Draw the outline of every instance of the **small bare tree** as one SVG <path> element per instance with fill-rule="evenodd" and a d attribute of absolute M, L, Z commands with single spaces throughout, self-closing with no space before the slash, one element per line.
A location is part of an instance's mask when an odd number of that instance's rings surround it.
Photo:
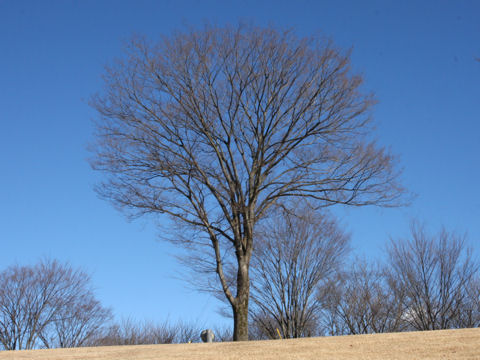
<path fill-rule="evenodd" d="M 91 340 L 89 346 L 103 346 L 126 345 L 133 345 L 148 344 L 154 341 L 148 336 L 145 324 L 140 323 L 128 318 L 126 318 L 112 324 L 98 337 Z"/>
<path fill-rule="evenodd" d="M 219 342 L 229 342 L 233 340 L 233 335 L 232 328 L 230 327 L 221 326 L 217 326 L 213 328 L 213 331 L 215 335 L 214 341 Z"/>
<path fill-rule="evenodd" d="M 394 241 L 390 243 L 389 250 L 390 280 L 395 283 L 397 288 L 402 288 L 405 293 L 404 302 L 405 312 L 403 318 L 414 330 L 431 330 L 452 328 L 462 323 L 461 319 L 467 315 L 464 311 L 471 308 L 471 314 L 475 315 L 475 303 L 478 303 L 478 291 L 475 295 L 475 285 L 474 281 L 478 271 L 478 264 L 472 260 L 471 251 L 465 246 L 465 237 L 449 232 L 444 229 L 437 235 L 432 236 L 427 233 L 424 226 L 414 223 L 411 229 L 411 238 Z M 478 323 L 478 319 L 470 319 L 466 324 L 473 324 Z"/>
<path fill-rule="evenodd" d="M 349 271 L 342 272 L 322 286 L 319 294 L 322 310 L 320 318 L 324 333 L 331 335 L 360 334 L 377 333 L 402 331 L 405 327 L 402 319 L 403 311 L 403 292 L 392 287 L 384 271 L 379 267 L 374 267 L 361 260 L 355 260 Z"/>
<path fill-rule="evenodd" d="M 56 261 L 45 260 L 33 266 L 11 266 L 0 273 L 0 342 L 6 350 L 32 349 L 38 347 L 62 346 L 62 341 L 68 340 L 78 344 L 82 342 L 90 333 L 91 327 L 98 328 L 99 324 L 93 320 L 98 313 L 75 313 L 74 307 L 80 304 L 85 297 L 94 301 L 89 288 L 89 278 L 84 272 L 74 269 L 68 265 L 61 264 Z M 96 301 L 93 306 L 108 317 L 109 311 L 100 307 Z M 75 335 L 67 333 L 74 332 L 78 323 L 82 323 L 82 331 Z M 72 319 L 75 315 L 85 317 L 90 314 L 91 319 Z"/>
<path fill-rule="evenodd" d="M 457 328 L 465 328 L 480 327 L 480 278 L 478 274 L 477 274 L 475 279 L 469 283 L 465 289 L 466 295 L 460 305 L 457 313 L 452 322 L 452 327 Z"/>
<path fill-rule="evenodd" d="M 251 313 L 251 322 L 269 338 L 278 338 L 277 328 L 282 338 L 294 338 L 317 335 L 318 328 L 319 300 L 316 293 L 321 282 L 325 282 L 340 266 L 344 260 L 348 249 L 349 237 L 341 231 L 336 221 L 325 213 L 320 213 L 306 207 L 298 206 L 294 212 L 284 209 L 280 212 L 275 212 L 273 217 L 262 223 L 258 230 L 251 266 L 252 280 L 251 298 L 253 302 Z"/>
<path fill-rule="evenodd" d="M 84 289 L 84 293 L 75 298 L 70 304 L 61 308 L 56 315 L 51 325 L 47 327 L 41 335 L 42 343 L 48 348 L 71 348 L 84 346 L 99 335 L 112 318 L 111 309 L 104 308 L 89 290 Z"/>
<path fill-rule="evenodd" d="M 202 30 L 178 33 L 152 44 L 142 39 L 134 39 L 128 48 L 126 56 L 106 70 L 104 93 L 93 98 L 92 104 L 100 115 L 92 162 L 93 168 L 106 172 L 107 180 L 97 188 L 99 194 L 133 215 L 168 214 L 181 228 L 181 236 L 173 237 L 189 250 L 199 250 L 210 272 L 215 274 L 231 307 L 234 321 L 233 340 L 248 340 L 248 309 L 250 289 L 249 265 L 254 247 L 254 227 L 270 208 L 283 200 L 302 197 L 319 207 L 336 204 L 359 205 L 394 205 L 403 191 L 398 184 L 393 158 L 387 151 L 368 140 L 372 96 L 361 94 L 361 77 L 350 74 L 349 55 L 334 48 L 330 42 L 315 38 L 299 38 L 289 31 L 240 25 L 236 28 L 230 27 L 219 28 L 207 26 Z M 226 278 L 224 270 L 225 261 L 236 267 L 233 282 Z"/>

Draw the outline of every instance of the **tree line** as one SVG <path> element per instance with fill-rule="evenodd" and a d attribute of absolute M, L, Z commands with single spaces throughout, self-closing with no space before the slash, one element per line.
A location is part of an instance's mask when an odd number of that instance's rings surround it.
<path fill-rule="evenodd" d="M 202 328 L 197 324 L 180 321 L 168 322 L 137 321 L 132 319 L 114 320 L 112 310 L 102 305 L 94 293 L 89 275 L 84 271 L 74 268 L 67 263 L 62 263 L 56 260 L 44 259 L 33 265 L 25 266 L 13 265 L 0 272 L 0 350 L 23 350 L 43 348 L 67 348 L 89 346 L 160 344 L 198 342 Z M 217 341 L 231 340 L 232 336 L 226 329 L 215 328 Z"/>
<path fill-rule="evenodd" d="M 250 314 L 252 332 L 259 338 L 290 338 L 320 335 L 338 335 L 461 328 L 480 326 L 480 281 L 479 264 L 467 245 L 465 236 L 443 229 L 437 234 L 430 235 L 423 224 L 412 223 L 410 237 L 403 239 L 391 239 L 388 243 L 383 262 L 370 263 L 365 260 L 348 258 L 348 237 L 332 219 L 312 215 L 312 210 L 298 214 L 284 212 L 257 242 L 259 246 L 252 264 L 252 296 L 253 304 Z"/>
<path fill-rule="evenodd" d="M 256 232 L 257 244 L 251 267 L 252 286 L 249 319 L 250 339 L 268 339 L 359 334 L 480 327 L 480 281 L 479 264 L 467 245 L 465 236 L 443 229 L 436 234 L 429 234 L 424 225 L 413 222 L 409 238 L 391 239 L 388 243 L 383 261 L 374 263 L 350 256 L 349 235 L 342 231 L 339 222 L 327 213 L 300 206 L 294 212 L 284 209 L 260 224 Z M 90 346 L 160 344 L 198 342 L 202 327 L 194 323 L 137 321 L 130 319 L 114 321 L 111 309 L 104 307 L 95 296 L 87 273 L 55 260 L 42 260 L 36 264 L 28 266 L 13 265 L 0 272 L 0 345 L 5 350 Z M 231 329 L 213 328 L 217 341 L 230 341 L 234 338 Z"/>

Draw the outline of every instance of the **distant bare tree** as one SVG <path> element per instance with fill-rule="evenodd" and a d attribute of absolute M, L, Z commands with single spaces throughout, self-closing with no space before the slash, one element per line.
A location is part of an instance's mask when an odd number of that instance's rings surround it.
<path fill-rule="evenodd" d="M 250 322 L 249 335 L 251 340 L 265 340 L 278 339 L 282 336 L 276 330 L 278 327 L 276 319 L 272 316 L 268 314 L 257 313 L 255 316 L 251 316 Z"/>
<path fill-rule="evenodd" d="M 466 295 L 460 305 L 457 313 L 452 322 L 452 327 L 457 328 L 465 328 L 480 327 L 480 279 L 477 273 L 476 278 L 468 284 L 468 285 L 465 289 Z"/>
<path fill-rule="evenodd" d="M 237 27 L 210 27 L 164 37 L 155 45 L 141 39 L 133 39 L 124 59 L 116 62 L 104 75 L 105 87 L 103 94 L 93 98 L 92 104 L 99 114 L 92 166 L 106 173 L 107 179 L 97 190 L 99 194 L 134 216 L 146 214 L 168 214 L 182 229 L 176 240 L 190 250 L 198 250 L 210 273 L 215 274 L 231 307 L 234 321 L 233 340 L 248 340 L 248 310 L 250 287 L 249 265 L 254 247 L 254 227 L 273 206 L 284 200 L 301 197 L 307 199 L 316 207 L 338 204 L 357 205 L 396 205 L 403 189 L 398 185 L 393 156 L 370 140 L 370 109 L 374 102 L 372 96 L 360 93 L 361 78 L 351 74 L 348 55 L 335 49 L 330 42 L 317 38 L 299 38 L 289 31 L 241 25 Z M 224 261 L 234 264 L 236 274 L 232 284 L 224 274 Z"/>
<path fill-rule="evenodd" d="M 106 331 L 98 338 L 91 341 L 90 346 L 103 346 L 126 345 L 133 345 L 146 344 L 150 343 L 151 339 L 146 339 L 145 330 L 143 326 L 139 323 L 134 322 L 132 319 L 122 319 L 121 321 L 110 325 Z"/>
<path fill-rule="evenodd" d="M 62 307 L 55 317 L 52 323 L 40 336 L 44 345 L 48 348 L 67 348 L 80 347 L 85 345 L 102 333 L 102 331 L 112 318 L 110 309 L 105 308 L 96 300 L 91 292 L 85 289 L 84 293 L 75 299 L 67 306 Z"/>
<path fill-rule="evenodd" d="M 174 333 L 167 328 L 166 323 L 155 325 L 146 321 L 142 322 L 134 321 L 133 319 L 127 318 L 110 325 L 106 332 L 99 338 L 95 339 L 91 346 L 103 346 L 126 345 L 135 345 L 163 343 L 172 343 L 176 333 Z M 162 337 L 160 342 L 159 335 Z"/>
<path fill-rule="evenodd" d="M 462 323 L 468 315 L 464 310 L 471 309 L 470 314 L 475 315 L 475 301 L 478 306 L 478 290 L 471 290 L 477 288 L 474 281 L 478 271 L 478 264 L 472 260 L 471 251 L 465 246 L 465 237 L 449 232 L 444 229 L 437 235 L 432 236 L 427 233 L 424 226 L 414 223 L 411 229 L 411 239 L 391 241 L 389 249 L 390 280 L 396 283 L 398 288 L 403 288 L 405 292 L 404 305 L 405 309 L 404 320 L 415 330 L 427 330 L 446 329 L 455 327 Z M 468 320 L 465 325 L 473 326 L 478 323 L 479 318 Z"/>
<path fill-rule="evenodd" d="M 171 323 L 167 321 L 155 323 L 150 321 L 136 321 L 132 319 L 124 319 L 119 322 L 113 324 L 104 332 L 88 343 L 89 346 L 103 346 L 126 345 L 163 344 L 199 342 L 201 329 L 197 324 L 183 322 Z"/>
<path fill-rule="evenodd" d="M 39 346 L 50 347 L 54 342 L 57 346 L 61 346 L 61 340 L 55 337 L 61 333 L 52 334 L 50 331 L 54 328 L 63 328 L 62 333 L 65 340 L 69 339 L 77 343 L 81 342 L 89 335 L 91 327 L 98 328 L 98 324 L 85 318 L 81 320 L 68 319 L 64 316 L 70 317 L 74 315 L 73 307 L 81 302 L 82 298 L 87 297 L 94 302 L 89 287 L 89 278 L 84 272 L 74 269 L 68 265 L 61 264 L 57 261 L 45 260 L 33 266 L 11 266 L 0 273 L 0 342 L 6 350 L 32 349 Z M 83 323 L 82 331 L 74 336 L 76 340 L 73 340 L 73 335 L 67 335 L 68 332 L 75 332 L 72 326 L 78 323 Z M 82 317 L 90 316 L 95 317 L 94 313 L 82 313 Z"/>
<path fill-rule="evenodd" d="M 321 308 L 319 318 L 319 325 L 322 335 L 336 336 L 350 334 L 351 332 L 345 319 L 341 305 L 341 301 L 344 299 L 345 291 L 345 277 L 340 273 L 321 286 L 319 288 L 319 298 L 321 302 Z"/>
<path fill-rule="evenodd" d="M 233 335 L 232 328 L 230 327 L 222 327 L 218 326 L 213 328 L 213 331 L 215 335 L 214 341 L 221 342 L 229 342 L 233 340 Z"/>
<path fill-rule="evenodd" d="M 35 318 L 31 312 L 33 297 L 31 293 L 35 285 L 33 281 L 35 275 L 32 268 L 14 266 L 0 273 L 0 340 L 5 350 L 12 350 L 33 348 L 37 335 L 31 325 Z M 33 317 L 31 321 L 29 317 Z"/>
<path fill-rule="evenodd" d="M 294 211 L 283 209 L 267 221 L 263 222 L 258 231 L 251 265 L 252 281 L 251 297 L 253 304 L 251 312 L 251 320 L 258 329 L 263 331 L 267 337 L 278 338 L 277 328 L 282 338 L 295 338 L 316 335 L 319 309 L 320 303 L 316 295 L 320 283 L 325 281 L 340 267 L 348 251 L 349 236 L 342 232 L 338 224 L 332 217 L 299 204 Z"/>
<path fill-rule="evenodd" d="M 321 288 L 320 295 L 322 310 L 321 322 L 325 333 L 329 335 L 361 334 L 404 331 L 403 314 L 403 292 L 393 288 L 384 272 L 381 268 L 372 266 L 361 260 L 356 260 L 349 271 L 340 273 Z"/>
<path fill-rule="evenodd" d="M 176 340 L 177 343 L 181 343 L 200 342 L 200 334 L 203 329 L 196 323 L 181 321 L 179 321 L 176 325 L 178 332 Z M 218 334 L 215 332 L 215 336 L 217 339 Z"/>

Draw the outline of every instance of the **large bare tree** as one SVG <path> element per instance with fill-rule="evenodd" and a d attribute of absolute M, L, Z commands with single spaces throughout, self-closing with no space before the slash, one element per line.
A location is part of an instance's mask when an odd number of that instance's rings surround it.
<path fill-rule="evenodd" d="M 241 25 L 237 27 L 206 27 L 166 36 L 154 44 L 142 39 L 133 39 L 124 56 L 107 69 L 104 75 L 104 91 L 91 100 L 99 114 L 92 166 L 106 173 L 106 181 L 96 189 L 102 196 L 136 217 L 145 213 L 168 214 L 175 223 L 183 226 L 183 246 L 204 250 L 204 257 L 214 259 L 213 270 L 234 313 L 234 340 L 248 340 L 249 267 L 253 246 L 255 225 L 272 206 L 292 198 L 302 197 L 317 207 L 337 204 L 358 205 L 392 205 L 403 191 L 398 184 L 392 155 L 370 140 L 370 109 L 374 102 L 372 95 L 361 93 L 362 78 L 350 73 L 349 54 L 338 50 L 328 41 L 318 38 L 299 38 L 289 31 Z M 227 252 L 233 256 L 236 276 L 230 283 L 224 273 L 224 256 Z"/>

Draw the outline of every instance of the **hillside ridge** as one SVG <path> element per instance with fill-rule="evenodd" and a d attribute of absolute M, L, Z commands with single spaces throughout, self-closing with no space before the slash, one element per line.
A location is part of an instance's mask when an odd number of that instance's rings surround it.
<path fill-rule="evenodd" d="M 26 359 L 37 360 L 135 360 L 186 359 L 210 360 L 223 359 L 227 360 L 256 359 L 260 360 L 289 359 L 315 360 L 320 359 L 338 360 L 357 359 L 379 360 L 444 359 L 459 359 L 480 360 L 480 329 L 472 329 L 446 330 L 416 332 L 358 335 L 262 341 L 253 341 L 236 343 L 232 342 L 207 344 L 197 343 L 193 344 L 148 345 L 97 347 L 86 348 L 33 350 L 21 351 L 0 351 L 0 359 L 22 360 Z"/>

